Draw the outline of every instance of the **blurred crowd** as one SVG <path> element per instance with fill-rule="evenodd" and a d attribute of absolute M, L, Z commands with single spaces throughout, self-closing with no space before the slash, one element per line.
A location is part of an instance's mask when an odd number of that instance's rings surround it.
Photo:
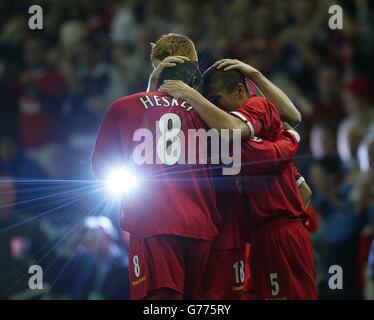
<path fill-rule="evenodd" d="M 54 209 L 57 201 L 42 201 L 51 187 L 56 194 L 69 192 L 67 185 L 45 186 L 42 179 L 72 181 L 93 179 L 89 159 L 100 122 L 112 101 L 122 96 L 145 90 L 152 67 L 150 60 L 150 46 L 160 35 L 172 32 L 185 34 L 195 42 L 202 71 L 219 58 L 237 58 L 256 67 L 286 92 L 302 113 L 303 120 L 298 129 L 303 138 L 296 164 L 313 190 L 313 195 L 309 210 L 317 216 L 312 236 L 315 248 L 316 270 L 319 299 L 374 299 L 374 247 L 370 248 L 373 237 L 374 215 L 374 65 L 374 2 L 367 0 L 297 0 L 253 0 L 213 1 L 129 0 L 121 1 L 80 0 L 10 1 L 0 2 L 0 179 L 0 298 L 28 298 L 31 292 L 21 290 L 30 261 L 42 262 L 50 269 L 45 297 L 88 299 L 128 298 L 126 248 L 126 236 L 117 229 L 117 217 L 104 208 L 94 220 L 80 215 L 81 203 L 61 208 L 57 214 L 34 217 L 39 213 Z M 28 9 L 31 4 L 39 4 L 44 10 L 43 30 L 30 30 L 27 25 Z M 344 14 L 343 30 L 330 30 L 328 9 L 331 4 L 341 4 Z M 344 289 L 335 291 L 329 288 L 329 268 L 332 264 L 342 266 L 344 273 Z M 78 236 L 69 242 L 64 239 L 80 222 Z M 10 283 L 8 274 L 4 275 L 5 265 L 15 270 Z M 41 179 L 32 188 L 21 179 Z M 40 203 L 30 205 L 30 199 L 39 198 Z"/>

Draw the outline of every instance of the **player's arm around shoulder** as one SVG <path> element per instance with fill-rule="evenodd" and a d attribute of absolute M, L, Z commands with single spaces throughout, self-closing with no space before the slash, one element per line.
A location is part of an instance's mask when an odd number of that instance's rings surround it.
<path fill-rule="evenodd" d="M 255 174 L 272 172 L 272 170 L 277 169 L 281 170 L 291 162 L 297 151 L 299 142 L 299 135 L 293 130 L 284 130 L 279 138 L 275 141 L 268 141 L 255 137 L 242 143 L 242 151 L 241 153 L 242 161 L 245 165 L 245 171 L 251 174 Z"/>
<path fill-rule="evenodd" d="M 221 134 L 221 129 L 228 129 L 229 131 L 236 130 L 240 130 L 242 141 L 253 137 L 253 134 L 248 126 L 243 121 L 221 109 L 212 103 L 196 90 L 183 82 L 178 80 L 166 80 L 159 90 L 159 91 L 168 93 L 170 95 L 176 98 L 180 98 L 186 100 L 202 118 L 208 127 L 219 130 Z"/>
<path fill-rule="evenodd" d="M 300 124 L 301 120 L 301 114 L 296 107 L 284 92 L 269 80 L 258 70 L 250 65 L 236 59 L 223 59 L 218 61 L 213 65 L 219 69 L 224 69 L 225 71 L 232 70 L 237 70 L 241 72 L 245 77 L 249 79 L 257 86 L 260 91 L 271 103 L 275 105 L 278 110 L 283 121 L 287 121 L 289 123 L 294 127 Z"/>
<path fill-rule="evenodd" d="M 176 63 L 183 63 L 191 60 L 187 57 L 183 56 L 169 56 L 164 59 L 159 65 L 155 67 L 150 76 L 148 82 L 147 92 L 153 92 L 157 91 L 161 74 L 164 69 L 176 66 Z"/>

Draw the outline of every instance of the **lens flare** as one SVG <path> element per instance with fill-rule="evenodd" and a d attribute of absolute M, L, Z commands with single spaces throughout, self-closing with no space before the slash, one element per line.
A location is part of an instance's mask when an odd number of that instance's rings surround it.
<path fill-rule="evenodd" d="M 138 179 L 130 170 L 123 168 L 121 169 L 115 170 L 111 173 L 106 181 L 107 187 L 110 193 L 114 194 L 115 195 L 120 195 L 128 192 L 132 190 L 139 184 L 139 180 Z"/>

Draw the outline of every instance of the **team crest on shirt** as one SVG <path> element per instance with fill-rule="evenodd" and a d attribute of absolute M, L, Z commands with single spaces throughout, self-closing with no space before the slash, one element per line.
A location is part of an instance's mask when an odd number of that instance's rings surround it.
<path fill-rule="evenodd" d="M 260 142 L 264 141 L 260 138 L 255 136 L 255 138 L 254 136 L 251 140 L 255 142 Z"/>

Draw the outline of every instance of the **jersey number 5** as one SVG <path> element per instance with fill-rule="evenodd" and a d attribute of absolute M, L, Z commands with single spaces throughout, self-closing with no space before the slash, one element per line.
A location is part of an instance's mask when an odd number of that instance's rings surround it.
<path fill-rule="evenodd" d="M 278 274 L 276 273 L 270 273 L 271 291 L 272 296 L 277 296 L 279 293 L 280 289 L 278 279 Z"/>

